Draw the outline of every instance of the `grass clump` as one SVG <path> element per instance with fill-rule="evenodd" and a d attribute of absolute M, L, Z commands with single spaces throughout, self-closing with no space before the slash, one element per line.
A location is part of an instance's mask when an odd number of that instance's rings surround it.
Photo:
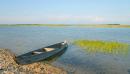
<path fill-rule="evenodd" d="M 87 52 L 92 53 L 97 53 L 95 52 L 110 54 L 127 54 L 128 52 L 128 44 L 116 42 L 103 41 L 97 40 L 78 40 L 74 41 L 74 43 L 75 44 L 86 50 Z"/>

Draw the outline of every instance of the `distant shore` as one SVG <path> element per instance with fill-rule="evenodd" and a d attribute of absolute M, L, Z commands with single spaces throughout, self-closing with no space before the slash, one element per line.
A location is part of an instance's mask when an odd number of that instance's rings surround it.
<path fill-rule="evenodd" d="M 114 25 L 110 24 L 112 25 L 102 24 L 104 25 L 82 25 L 78 27 L 83 27 L 96 28 L 130 28 L 130 25 Z"/>
<path fill-rule="evenodd" d="M 15 55 L 10 51 L 7 49 L 0 49 L 0 66 L 1 70 L 0 68 L 0 74 L 67 74 L 64 70 L 57 68 L 45 63 L 41 63 L 39 62 L 31 64 L 25 65 L 19 65 L 15 62 L 14 58 L 15 60 Z"/>
<path fill-rule="evenodd" d="M 41 26 L 54 27 L 80 27 L 93 28 L 130 28 L 130 25 L 120 24 L 71 24 L 73 25 L 69 24 L 0 24 L 0 27 L 16 27 L 29 26 Z"/>

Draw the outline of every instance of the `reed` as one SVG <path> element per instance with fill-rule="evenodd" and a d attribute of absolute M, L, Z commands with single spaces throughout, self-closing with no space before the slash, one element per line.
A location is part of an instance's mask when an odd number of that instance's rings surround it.
<path fill-rule="evenodd" d="M 98 51 L 98 53 L 113 54 L 126 54 L 124 55 L 128 54 L 128 47 L 129 45 L 124 43 L 114 42 L 105 41 L 95 40 L 78 40 L 74 41 L 74 43 L 75 44 L 81 47 L 81 48 L 86 50 L 87 52 L 92 53 L 97 53 Z"/>

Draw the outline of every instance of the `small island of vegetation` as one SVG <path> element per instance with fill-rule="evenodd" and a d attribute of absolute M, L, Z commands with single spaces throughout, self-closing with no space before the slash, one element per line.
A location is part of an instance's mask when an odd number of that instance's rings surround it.
<path fill-rule="evenodd" d="M 114 42 L 107 41 L 93 40 L 77 40 L 73 43 L 75 44 L 86 50 L 88 53 L 98 53 L 96 52 L 100 53 L 111 54 L 117 54 L 115 55 L 120 54 L 126 55 L 127 53 L 128 55 L 128 47 L 129 45 L 124 43 Z"/>

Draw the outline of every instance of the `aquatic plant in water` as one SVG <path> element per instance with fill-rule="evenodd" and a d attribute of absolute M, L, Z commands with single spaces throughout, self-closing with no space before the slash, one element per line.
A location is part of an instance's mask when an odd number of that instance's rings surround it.
<path fill-rule="evenodd" d="M 92 53 L 97 53 L 98 51 L 98 53 L 113 54 L 121 54 L 125 55 L 128 54 L 128 47 L 129 45 L 125 43 L 115 42 L 106 41 L 96 40 L 78 40 L 74 41 L 74 43 L 75 44 L 86 50 L 87 52 Z"/>

